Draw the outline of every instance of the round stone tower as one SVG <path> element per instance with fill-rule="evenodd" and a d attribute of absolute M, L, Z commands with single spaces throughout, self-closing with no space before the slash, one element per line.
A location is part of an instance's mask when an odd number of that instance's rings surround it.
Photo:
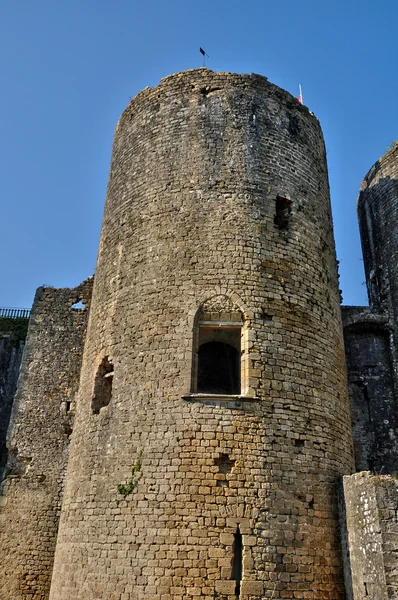
<path fill-rule="evenodd" d="M 398 144 L 375 163 L 366 176 L 362 184 L 358 200 L 358 214 L 363 251 L 365 271 L 369 300 L 372 307 L 376 309 L 386 309 L 393 315 L 394 327 L 397 327 L 398 309 L 398 229 L 396 225 L 398 221 Z"/>
<path fill-rule="evenodd" d="M 260 76 L 217 73 L 201 69 L 168 76 L 154 89 L 145 88 L 128 106 L 117 125 L 80 386 L 80 390 L 55 560 L 51 600 L 89 599 L 158 600 L 257 598 L 340 599 L 344 595 L 334 486 L 339 475 L 353 472 L 352 444 L 339 304 L 339 295 L 324 143 L 318 120 L 292 96 Z"/>

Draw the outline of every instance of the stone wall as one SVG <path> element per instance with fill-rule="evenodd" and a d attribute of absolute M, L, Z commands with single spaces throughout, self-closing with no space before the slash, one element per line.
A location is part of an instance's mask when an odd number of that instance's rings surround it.
<path fill-rule="evenodd" d="M 348 534 L 349 557 L 351 570 L 353 600 L 395 600 L 398 596 L 398 522 L 397 518 L 398 498 L 398 481 L 389 476 L 372 475 L 368 472 L 361 472 L 354 475 L 344 477 L 343 482 L 345 505 L 345 517 Z"/>
<path fill-rule="evenodd" d="M 6 437 L 11 412 L 12 404 L 17 385 L 24 344 L 22 341 L 14 341 L 10 333 L 0 331 L 0 485 L 3 478 L 5 465 L 7 460 Z"/>
<path fill-rule="evenodd" d="M 259 75 L 235 75 L 202 69 L 170 76 L 154 89 L 145 89 L 130 104 L 117 125 L 66 486 L 62 510 L 51 591 L 51 600 L 87 599 L 168 600 L 253 598 L 337 600 L 344 596 L 335 488 L 337 477 L 354 469 L 337 277 L 324 143 L 318 121 L 297 100 Z M 241 394 L 196 393 L 195 374 L 199 348 L 206 327 L 236 338 L 241 331 Z"/>
<path fill-rule="evenodd" d="M 395 398 L 393 359 L 391 354 L 392 334 L 387 313 L 375 312 L 367 307 L 342 307 L 349 390 L 356 466 L 356 470 L 374 470 L 385 474 L 398 472 L 398 407 Z"/>
<path fill-rule="evenodd" d="M 358 201 L 358 213 L 366 279 L 370 307 L 343 307 L 343 317 L 355 454 L 357 470 L 373 469 L 380 473 L 396 473 L 398 462 L 398 313 L 398 229 L 396 225 L 398 221 L 398 144 L 393 149 L 386 153 L 370 170 L 362 183 Z"/>
<path fill-rule="evenodd" d="M 1 571 L 0 600 L 36 600 L 48 598 L 65 471 L 67 462 L 70 437 L 72 431 L 75 406 L 88 313 L 87 309 L 80 310 L 72 307 L 80 298 L 88 306 L 91 294 L 92 280 L 87 280 L 75 289 L 38 288 L 32 310 L 18 387 L 15 397 L 7 440 L 8 456 L 5 479 L 0 489 L 0 557 Z"/>

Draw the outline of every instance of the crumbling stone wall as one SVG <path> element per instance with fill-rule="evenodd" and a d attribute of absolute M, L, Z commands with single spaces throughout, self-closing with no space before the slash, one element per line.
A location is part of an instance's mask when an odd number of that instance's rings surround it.
<path fill-rule="evenodd" d="M 398 481 L 390 476 L 374 475 L 368 472 L 361 472 L 354 475 L 343 477 L 343 484 L 345 503 L 345 517 L 348 534 L 349 557 L 351 570 L 353 600 L 379 600 L 396 599 L 398 595 L 398 522 L 397 518 L 398 496 Z"/>
<path fill-rule="evenodd" d="M 0 332 L 0 484 L 3 478 L 4 468 L 7 460 L 6 437 L 14 395 L 16 390 L 24 343 L 19 341 L 15 342 L 9 332 Z"/>
<path fill-rule="evenodd" d="M 78 310 L 71 306 L 80 299 L 88 306 L 91 294 L 92 280 L 87 280 L 75 289 L 38 288 L 32 310 L 18 387 L 15 397 L 7 440 L 8 456 L 5 479 L 0 489 L 0 562 L 1 566 L 0 593 L 1 600 L 36 600 L 48 598 L 65 472 L 73 420 L 88 313 L 88 309 Z"/>
<path fill-rule="evenodd" d="M 294 98 L 260 76 L 217 73 L 202 69 L 170 76 L 154 89 L 145 89 L 128 106 L 117 126 L 66 486 L 62 509 L 50 600 L 106 599 L 110 598 L 168 600 L 253 598 L 337 600 L 344 597 L 335 491 L 336 478 L 354 468 L 335 255 L 324 144 L 318 120 Z M 196 394 L 190 374 L 197 358 L 196 329 L 202 327 L 241 328 L 241 394 Z"/>

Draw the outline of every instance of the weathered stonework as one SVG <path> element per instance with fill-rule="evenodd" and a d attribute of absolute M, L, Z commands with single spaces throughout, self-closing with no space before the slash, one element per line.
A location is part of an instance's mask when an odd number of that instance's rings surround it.
<path fill-rule="evenodd" d="M 317 119 L 294 98 L 259 75 L 235 75 L 202 69 L 166 77 L 157 88 L 144 90 L 129 104 L 116 129 L 111 170 L 83 363 L 80 388 L 50 595 L 52 600 L 95 598 L 184 600 L 236 598 L 238 584 L 241 598 L 338 599 L 343 595 L 335 487 L 338 476 L 354 470 L 336 266 L 324 143 Z M 196 394 L 190 377 L 195 359 L 195 326 L 211 328 L 214 322 L 224 330 L 241 328 L 241 394 Z M 95 381 L 112 373 L 112 398 L 98 411 L 92 408 Z M 126 484 L 142 450 L 142 476 L 129 496 L 118 493 L 118 484 Z M 234 567 L 239 543 L 242 547 L 242 563 Z M 110 363 L 115 370 L 105 373 L 102 365 Z"/>
<path fill-rule="evenodd" d="M 8 460 L 5 479 L 0 487 L 0 562 L 1 566 L 0 593 L 1 600 L 36 600 L 48 598 L 69 444 L 73 421 L 88 310 L 75 310 L 72 306 L 80 298 L 88 305 L 91 293 L 92 281 L 88 280 L 75 289 L 38 288 L 32 309 L 18 388 L 13 407 L 7 443 L 8 449 Z"/>
<path fill-rule="evenodd" d="M 391 473 L 396 477 L 398 469 L 397 337 L 398 235 L 398 144 L 372 167 L 362 184 L 358 202 L 358 213 L 363 250 L 366 279 L 370 307 L 343 307 L 343 318 L 356 466 L 356 470 L 371 469 L 374 473 L 361 473 L 344 478 L 341 508 L 343 527 L 343 540 L 347 539 L 346 584 L 347 600 L 385 600 L 398 597 L 398 487 L 397 480 L 383 474 Z"/>
<path fill-rule="evenodd" d="M 23 342 L 14 343 L 11 335 L 7 332 L 0 332 L 0 484 L 3 478 L 5 465 L 7 460 L 6 437 L 12 406 L 14 395 L 16 390 L 23 349 L 24 345 Z"/>
<path fill-rule="evenodd" d="M 0 600 L 272 600 L 384 600 L 397 597 L 398 487 L 394 478 L 366 473 L 347 476 L 357 470 L 396 473 L 398 460 L 397 355 L 398 227 L 398 145 L 379 160 L 364 180 L 358 204 L 370 307 L 343 307 L 344 347 L 324 143 L 318 120 L 292 96 L 258 75 L 237 75 L 200 69 L 167 77 L 156 88 L 143 90 L 130 104 L 117 124 L 89 323 L 92 279 L 73 289 L 40 288 L 35 299 L 7 440 L 8 461 L 0 491 Z M 0 339 L 0 468 L 12 394 L 18 370 L 8 337 Z M 346 362 L 351 405 L 351 427 L 347 388 Z M 79 311 L 75 303 L 82 299 L 86 307 Z"/>
<path fill-rule="evenodd" d="M 395 600 L 398 596 L 398 523 L 397 519 L 398 499 L 398 481 L 390 476 L 381 476 L 363 472 L 350 476 L 343 477 L 343 482 L 348 540 L 352 580 L 352 600 Z"/>
<path fill-rule="evenodd" d="M 398 230 L 396 226 L 398 214 L 398 143 L 394 148 L 385 154 L 370 170 L 363 181 L 358 200 L 358 214 L 363 251 L 366 280 L 370 305 L 378 310 L 387 309 L 390 316 L 396 327 L 398 306 Z"/>
<path fill-rule="evenodd" d="M 348 375 L 356 466 L 356 470 L 372 470 L 385 473 L 394 473 L 398 471 L 398 413 L 395 398 L 393 364 L 391 358 L 391 332 L 386 314 L 373 313 L 369 307 L 342 307 Z"/>
<path fill-rule="evenodd" d="M 373 469 L 379 473 L 398 473 L 398 365 L 397 361 L 398 311 L 398 144 L 393 149 L 386 153 L 370 170 L 363 181 L 358 201 L 358 213 L 363 251 L 366 280 L 370 307 L 343 307 L 343 316 L 355 453 L 357 470 Z"/>

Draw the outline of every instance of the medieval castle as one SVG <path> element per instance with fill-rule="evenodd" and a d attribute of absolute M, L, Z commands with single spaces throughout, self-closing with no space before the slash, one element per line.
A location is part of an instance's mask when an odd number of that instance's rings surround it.
<path fill-rule="evenodd" d="M 370 307 L 341 307 L 324 142 L 318 119 L 293 97 L 261 76 L 211 72 L 204 68 L 169 76 L 153 89 L 146 88 L 132 100 L 117 124 L 95 277 L 72 289 L 39 288 L 32 308 L 24 351 L 9 332 L 0 333 L 0 600 L 281 600 L 385 600 L 398 598 L 398 152 L 398 145 L 372 166 L 361 187 L 358 210 Z M 0 320 L 3 331 L 11 317 Z"/>

